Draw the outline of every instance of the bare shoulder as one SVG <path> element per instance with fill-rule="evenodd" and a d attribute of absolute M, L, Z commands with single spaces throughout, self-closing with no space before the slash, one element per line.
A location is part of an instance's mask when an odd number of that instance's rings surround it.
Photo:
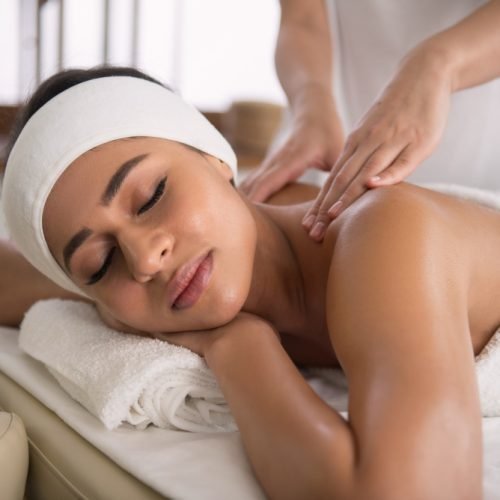
<path fill-rule="evenodd" d="M 436 498 L 436 492 L 447 492 L 439 498 L 475 498 L 480 488 L 481 473 L 480 466 L 481 448 L 480 417 L 467 313 L 467 291 L 463 274 L 459 272 L 460 253 L 448 241 L 447 213 L 437 198 L 408 184 L 371 191 L 344 213 L 345 219 L 339 226 L 328 279 L 326 304 L 328 328 L 333 348 L 348 378 L 350 390 L 350 422 L 363 451 L 359 461 L 376 474 L 384 469 L 384 476 L 402 487 L 416 477 L 424 478 L 420 486 L 423 498 Z M 463 481 L 455 482 L 456 477 L 464 477 Z"/>
<path fill-rule="evenodd" d="M 357 363 L 360 358 L 353 359 L 351 346 L 343 333 L 348 332 L 351 340 L 378 332 L 381 340 L 367 356 L 379 349 L 385 349 L 385 342 L 404 331 L 411 332 L 422 346 L 428 341 L 433 342 L 432 336 L 427 338 L 428 333 L 438 327 L 440 320 L 450 323 L 449 315 L 453 312 L 455 328 L 441 329 L 440 339 L 450 335 L 441 347 L 452 341 L 471 342 L 468 330 L 468 271 L 462 247 L 458 248 L 448 224 L 448 211 L 441 209 L 441 204 L 421 190 L 410 185 L 400 185 L 374 190 L 366 194 L 344 214 L 344 222 L 339 219 L 327 282 L 326 297 L 327 321 L 333 346 L 338 356 Z M 401 345 L 401 356 L 407 347 Z M 413 337 L 409 334 L 404 340 L 408 341 Z"/>
<path fill-rule="evenodd" d="M 334 235 L 335 245 L 332 254 L 332 267 L 340 260 L 351 259 L 355 254 L 346 253 L 343 249 L 358 247 L 362 252 L 363 262 L 372 262 L 381 265 L 403 266 L 412 264 L 419 254 L 421 264 L 431 264 L 429 259 L 422 260 L 427 252 L 432 255 L 431 261 L 435 262 L 441 257 L 445 258 L 447 265 L 463 268 L 465 254 L 463 246 L 458 250 L 456 242 L 460 237 L 454 224 L 455 217 L 443 201 L 446 197 L 418 187 L 407 184 L 400 184 L 395 186 L 380 188 L 367 192 L 338 219 L 336 227 L 331 228 Z"/>
<path fill-rule="evenodd" d="M 438 211 L 442 206 L 440 201 L 433 192 L 410 184 L 401 183 L 401 184 L 374 189 L 366 193 L 346 211 L 349 215 L 341 226 L 349 230 L 359 224 L 373 223 L 377 220 L 386 227 L 396 222 L 412 219 L 412 223 L 434 218 Z"/>
<path fill-rule="evenodd" d="M 344 221 L 340 216 L 337 228 L 332 228 L 332 238 L 335 242 L 331 256 L 331 274 L 340 271 L 339 267 L 366 265 L 385 267 L 385 276 L 392 274 L 395 281 L 410 268 L 418 269 L 430 289 L 436 289 L 438 281 L 443 284 L 447 293 L 454 292 L 468 312 L 471 337 L 475 354 L 479 353 L 500 325 L 500 312 L 491 303 L 491 297 L 500 294 L 500 262 L 497 255 L 500 244 L 500 212 L 472 201 L 403 183 L 392 187 L 373 190 L 367 193 L 346 211 Z M 358 248 L 361 253 L 345 252 L 346 248 Z"/>
<path fill-rule="evenodd" d="M 345 213 L 343 222 L 339 217 L 331 260 L 327 290 L 327 302 L 337 304 L 336 296 L 347 297 L 346 292 L 351 289 L 356 290 L 357 299 L 353 298 L 355 304 L 363 297 L 369 302 L 410 301 L 414 304 L 422 304 L 438 289 L 444 291 L 442 299 L 461 307 L 466 306 L 467 279 L 466 254 L 463 247 L 458 248 L 454 228 L 450 228 L 449 210 L 443 208 L 441 200 L 426 190 L 407 184 L 376 189 L 367 193 Z M 408 312 L 403 303 L 400 311 Z"/>

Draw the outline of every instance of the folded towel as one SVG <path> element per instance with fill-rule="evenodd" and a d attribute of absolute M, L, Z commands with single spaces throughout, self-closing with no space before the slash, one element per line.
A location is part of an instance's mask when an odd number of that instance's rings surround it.
<path fill-rule="evenodd" d="M 482 414 L 486 417 L 496 417 L 500 416 L 500 328 L 490 340 L 483 350 L 476 358 L 476 367 L 481 405 Z"/>
<path fill-rule="evenodd" d="M 163 341 L 116 332 L 103 324 L 95 308 L 87 303 L 54 299 L 38 302 L 28 311 L 21 325 L 19 344 L 26 353 L 45 364 L 51 373 L 68 393 L 102 421 L 107 428 L 114 429 L 124 421 L 142 430 L 150 423 L 160 427 L 199 432 L 228 431 L 236 430 L 236 426 L 215 379 L 202 358 L 187 349 L 169 344 Z"/>

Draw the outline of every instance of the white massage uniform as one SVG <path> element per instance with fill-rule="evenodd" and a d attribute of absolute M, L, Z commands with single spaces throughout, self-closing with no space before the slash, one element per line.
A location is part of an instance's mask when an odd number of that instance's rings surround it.
<path fill-rule="evenodd" d="M 456 23 L 486 2 L 482 0 L 328 0 L 328 4 L 332 36 L 334 43 L 334 66 L 335 94 L 346 132 L 349 133 L 375 100 L 395 72 L 397 65 L 410 49 L 424 39 Z M 411 182 L 440 182 L 460 184 L 498 190 L 500 189 L 500 79 L 452 94 L 448 121 L 442 140 L 431 156 L 421 164 L 407 180 Z"/>

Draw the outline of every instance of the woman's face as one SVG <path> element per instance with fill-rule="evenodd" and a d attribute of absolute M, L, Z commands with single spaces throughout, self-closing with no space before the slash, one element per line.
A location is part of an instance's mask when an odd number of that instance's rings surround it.
<path fill-rule="evenodd" d="M 134 329 L 149 332 L 172 332 L 213 328 L 230 321 L 242 308 L 250 290 L 256 241 L 256 226 L 250 210 L 239 194 L 230 184 L 232 174 L 228 166 L 216 159 L 175 142 L 154 138 L 132 138 L 107 143 L 86 153 L 73 162 L 59 179 L 49 196 L 43 214 L 44 233 L 52 254 L 71 279 L 112 318 Z"/>

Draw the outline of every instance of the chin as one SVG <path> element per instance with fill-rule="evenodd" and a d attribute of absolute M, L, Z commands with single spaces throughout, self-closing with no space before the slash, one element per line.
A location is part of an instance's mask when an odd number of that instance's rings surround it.
<path fill-rule="evenodd" d="M 202 328 L 215 328 L 228 323 L 233 320 L 242 309 L 248 294 L 245 286 L 245 290 L 233 288 L 226 288 L 223 292 L 218 294 L 217 299 L 209 306 L 208 310 L 210 311 L 202 321 L 204 324 Z"/>

